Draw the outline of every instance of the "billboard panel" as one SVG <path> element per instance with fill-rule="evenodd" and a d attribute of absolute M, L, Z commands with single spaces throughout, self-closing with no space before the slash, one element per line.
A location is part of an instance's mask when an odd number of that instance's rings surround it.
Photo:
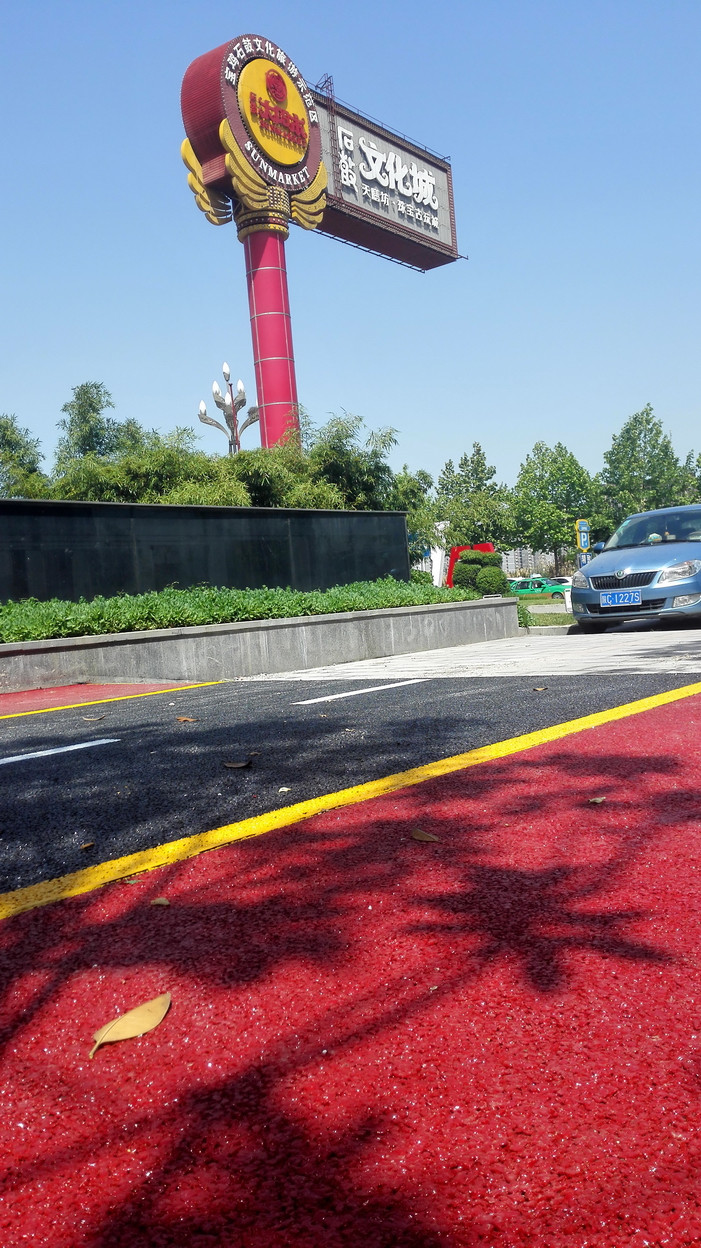
<path fill-rule="evenodd" d="M 438 157 L 318 91 L 312 91 L 319 120 L 322 156 L 328 175 L 327 204 L 319 230 L 425 271 L 458 259 L 450 164 Z"/>

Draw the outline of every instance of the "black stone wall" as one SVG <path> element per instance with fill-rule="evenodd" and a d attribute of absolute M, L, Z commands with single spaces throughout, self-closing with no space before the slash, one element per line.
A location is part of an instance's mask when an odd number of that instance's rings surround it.
<path fill-rule="evenodd" d="M 55 597 L 73 600 L 162 589 L 172 583 L 184 588 L 202 584 L 240 588 L 287 587 L 303 590 L 321 589 L 358 580 L 371 580 L 389 574 L 408 581 L 409 569 L 405 515 L 398 512 L 358 512 L 9 500 L 0 500 L 0 601 L 33 597 L 44 600 Z"/>

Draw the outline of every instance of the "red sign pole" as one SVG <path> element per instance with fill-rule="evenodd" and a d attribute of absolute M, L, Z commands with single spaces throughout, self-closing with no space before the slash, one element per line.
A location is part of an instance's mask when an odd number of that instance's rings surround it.
<path fill-rule="evenodd" d="M 181 99 L 186 134 L 180 151 L 189 172 L 188 183 L 198 206 L 215 226 L 233 222 L 244 248 L 262 446 L 274 447 L 291 434 L 299 434 L 299 415 L 284 246 L 291 220 L 306 230 L 319 227 L 326 208 L 327 171 L 321 158 L 321 133 L 315 99 L 296 66 L 277 45 L 250 33 L 212 50 L 192 62 L 184 76 Z"/>
<path fill-rule="evenodd" d="M 285 236 L 281 231 L 257 228 L 243 237 L 257 394 L 260 414 L 261 445 L 265 447 L 273 446 L 283 440 L 288 432 L 299 428 L 295 369 L 285 256 Z"/>

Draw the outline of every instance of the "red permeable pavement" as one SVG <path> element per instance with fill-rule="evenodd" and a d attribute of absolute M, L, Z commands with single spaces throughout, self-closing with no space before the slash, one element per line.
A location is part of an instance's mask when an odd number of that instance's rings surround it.
<path fill-rule="evenodd" d="M 0 694 L 0 717 L 83 704 L 90 702 L 182 688 L 184 682 L 150 682 L 135 684 L 83 684 L 54 687 Z"/>
<path fill-rule="evenodd" d="M 483 1244 L 493 1248 L 637 1248 L 701 1243 L 699 941 L 701 933 L 701 758 L 698 741 L 701 700 L 696 697 L 339 811 L 10 920 L 0 927 L 4 981 L 0 1154 L 11 1161 L 0 1233 L 5 1248 L 28 1244 L 67 1248 L 166 1246 L 429 1248 Z M 93 1029 L 168 989 L 172 1008 L 157 1030 L 88 1055 Z M 437 835 L 438 844 L 415 841 L 416 827 Z M 149 903 L 167 895 L 169 908 Z"/>

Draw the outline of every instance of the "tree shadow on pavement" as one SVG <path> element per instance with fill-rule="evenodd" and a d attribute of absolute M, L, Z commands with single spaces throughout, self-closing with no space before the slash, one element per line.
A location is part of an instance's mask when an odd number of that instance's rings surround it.
<path fill-rule="evenodd" d="M 71 1139 L 40 1150 L 15 1178 L 25 1191 L 66 1171 L 79 1175 L 90 1157 L 115 1145 L 113 1198 L 69 1248 L 195 1248 L 218 1244 L 241 1248 L 356 1248 L 436 1248 L 498 1242 L 485 1217 L 485 1200 L 462 1187 L 461 1227 L 435 1212 L 428 1188 L 412 1195 L 394 1167 L 373 1171 L 381 1139 L 390 1153 L 408 1127 L 395 1125 L 391 1100 L 359 1106 L 352 1099 L 310 1116 L 291 1110 L 290 1085 L 304 1076 L 313 1079 L 320 1105 L 327 1064 L 342 1062 L 351 1080 L 360 1055 L 373 1045 L 394 1046 L 408 1024 L 419 1025 L 500 962 L 510 967 L 519 990 L 541 1000 L 569 990 L 581 954 L 626 963 L 666 964 L 672 955 L 630 932 L 648 917 L 644 908 L 621 908 L 610 901 L 663 831 L 658 794 L 644 791 L 647 778 L 677 784 L 678 766 L 672 758 L 646 756 L 583 760 L 573 748 L 536 761 L 526 756 L 463 772 L 447 781 L 431 781 L 361 808 L 348 808 L 208 855 L 206 887 L 198 883 L 197 860 L 23 916 L 5 924 L 0 966 L 5 988 L 3 1040 L 23 1053 L 27 1070 L 46 1006 L 69 984 L 91 983 L 90 974 L 127 976 L 132 992 L 142 971 L 145 985 L 194 984 L 224 1012 L 232 1073 L 194 1076 L 169 1109 L 142 1103 L 125 1126 L 120 1120 L 127 1056 L 103 1062 L 104 1095 L 116 1102 L 112 1122 L 87 1120 Z M 251 988 L 264 995 L 279 979 L 312 994 L 293 1019 L 268 1017 L 259 1056 L 251 1056 L 241 1033 Z M 505 816 L 529 826 L 546 815 L 560 830 L 547 841 L 550 860 L 536 865 L 502 860 Z M 132 1180 L 116 1145 L 128 1139 L 150 1164 Z M 395 960 L 379 958 L 367 934 L 369 908 L 381 916 L 378 931 Z M 597 853 L 581 861 L 584 821 L 597 820 Z M 560 784 L 556 817 L 551 793 L 532 788 L 544 770 Z M 604 812 L 588 807 L 593 778 L 609 790 Z M 337 1000 L 321 995 L 318 1008 L 312 985 L 337 981 Z M 418 825 L 439 836 L 436 844 L 418 844 L 411 835 Z M 69 1064 L 62 1049 L 61 1089 L 70 1102 Z M 172 888 L 172 905 L 157 912 L 149 903 Z M 178 1040 L 187 1024 L 174 1013 L 171 1031 Z M 688 810 L 691 792 L 676 787 L 675 798 Z M 613 780 L 623 778 L 631 793 L 614 795 Z M 148 1140 L 155 1134 L 161 1142 L 152 1161 Z M 204 1041 L 219 1048 L 217 1035 L 204 1029 Z M 435 964 L 448 967 L 436 986 Z"/>
<path fill-rule="evenodd" d="M 596 953 L 605 957 L 665 963 L 668 959 L 664 952 L 626 936 L 626 926 L 649 917 L 641 910 L 593 913 L 575 909 L 578 901 L 599 891 L 586 873 L 564 867 L 534 871 L 474 866 L 468 869 L 461 892 L 420 897 L 416 901 L 439 913 L 439 919 L 412 927 L 415 933 L 431 933 L 448 937 L 462 936 L 477 937 L 479 944 L 467 951 L 467 960 L 483 969 L 504 957 L 514 962 L 531 987 L 540 992 L 560 990 L 567 985 L 567 955 L 575 951 Z"/>

